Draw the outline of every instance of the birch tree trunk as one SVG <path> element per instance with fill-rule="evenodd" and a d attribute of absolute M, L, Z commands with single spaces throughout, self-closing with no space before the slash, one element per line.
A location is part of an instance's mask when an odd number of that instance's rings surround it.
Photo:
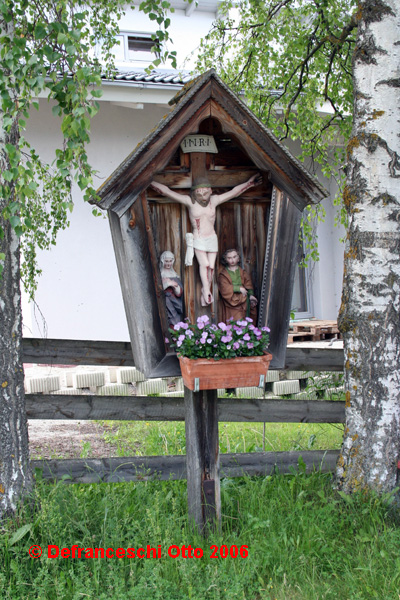
<path fill-rule="evenodd" d="M 4 256 L 2 273 L 0 281 L 0 412 L 0 519 L 14 512 L 20 499 L 30 491 L 33 483 L 29 461 L 28 433 L 24 391 L 24 377 L 22 361 L 22 325 L 20 279 L 20 247 L 19 240 L 9 220 L 3 217 L 3 211 L 13 200 L 13 188 L 10 183 L 10 195 L 0 194 L 0 227 L 2 231 L 0 238 L 0 253 Z M 6 133 L 3 127 L 3 114 L 0 108 L 0 172 L 2 173 L 10 168 L 9 160 L 5 148 L 6 143 L 18 147 L 19 134 L 16 121 Z M 12 35 L 12 25 L 2 22 L 0 26 L 1 33 Z"/>
<path fill-rule="evenodd" d="M 344 440 L 337 468 L 338 486 L 347 493 L 368 488 L 381 492 L 393 490 L 396 486 L 398 462 L 400 458 L 400 184 L 400 0 L 369 0 L 359 3 L 359 24 L 353 71 L 355 100 L 353 136 L 348 145 L 349 168 L 345 200 L 350 219 L 350 224 L 346 246 L 343 294 L 339 323 L 344 338 L 346 394 L 346 422 Z"/>
<path fill-rule="evenodd" d="M 2 223 L 5 235 L 0 244 L 0 251 L 6 254 L 3 274 L 1 283 L 0 306 L 0 376 L 1 392 L 0 415 L 0 518 L 5 515 L 13 513 L 20 498 L 31 489 L 32 481 L 29 460 L 28 434 L 24 392 L 24 377 L 22 363 L 22 338 L 19 278 L 19 242 L 17 236 L 8 223 Z"/>

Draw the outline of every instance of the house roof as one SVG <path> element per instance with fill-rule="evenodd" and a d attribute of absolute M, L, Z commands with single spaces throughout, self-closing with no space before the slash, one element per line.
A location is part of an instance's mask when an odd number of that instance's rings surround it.
<path fill-rule="evenodd" d="M 168 86 L 175 85 L 180 85 L 181 86 L 187 83 L 192 79 L 192 75 L 188 72 L 178 72 L 175 70 L 168 70 L 162 71 L 154 70 L 149 73 L 145 70 L 140 68 L 134 70 L 130 69 L 126 70 L 122 68 L 118 68 L 118 73 L 113 80 L 109 80 L 105 75 L 102 80 L 112 82 L 116 81 L 121 82 L 125 82 L 128 84 L 155 84 Z"/>
<path fill-rule="evenodd" d="M 152 178 L 153 172 L 149 174 L 147 184 L 143 174 L 151 162 L 153 171 L 157 158 L 163 149 L 170 145 L 171 137 L 167 131 L 175 123 L 174 134 L 175 138 L 180 130 L 174 121 L 179 120 L 182 125 L 182 139 L 186 134 L 183 125 L 189 121 L 199 103 L 204 101 L 205 88 L 208 83 L 215 84 L 208 87 L 209 100 L 213 99 L 222 105 L 236 131 L 243 131 L 248 137 L 253 154 L 252 158 L 260 169 L 269 171 L 272 181 L 277 182 L 278 187 L 282 187 L 301 210 L 308 204 L 318 202 L 329 195 L 326 190 L 289 151 L 276 137 L 250 110 L 246 105 L 221 79 L 212 68 L 202 75 L 183 83 L 183 87 L 170 102 L 173 108 L 135 149 L 126 158 L 98 190 L 99 204 L 102 208 L 115 210 L 118 214 L 122 214 L 134 200 L 131 194 L 129 200 L 123 199 L 128 186 L 131 190 L 136 187 L 133 182 L 140 177 L 141 191 L 148 186 Z M 268 166 L 265 166 L 265 156 L 268 156 Z M 178 147 L 180 140 L 175 142 Z"/>

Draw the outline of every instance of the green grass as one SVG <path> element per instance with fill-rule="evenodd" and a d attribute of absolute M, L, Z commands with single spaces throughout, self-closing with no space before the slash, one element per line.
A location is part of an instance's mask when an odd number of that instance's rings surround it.
<path fill-rule="evenodd" d="M 340 449 L 343 435 L 343 425 L 335 424 L 315 424 L 267 423 L 264 428 L 262 423 L 219 423 L 220 453 L 248 452 L 267 451 L 286 451 L 316 449 Z M 181 422 L 135 422 L 107 421 L 101 423 L 105 428 L 104 439 L 109 443 L 117 446 L 117 452 L 119 456 L 145 455 L 186 454 L 185 439 L 185 425 Z"/>
<path fill-rule="evenodd" d="M 4 524 L 0 537 L 0 597 L 5 600 L 188 600 L 372 600 L 399 600 L 400 580 L 400 530 L 388 516 L 386 499 L 359 495 L 346 499 L 333 490 L 331 477 L 318 473 L 307 475 L 301 472 L 292 475 L 257 478 L 227 479 L 222 481 L 222 530 L 204 539 L 192 531 L 187 521 L 186 482 L 151 482 L 87 485 L 45 484 L 39 480 L 34 497 L 36 511 L 26 506 L 20 509 L 16 518 Z M 47 558 L 47 544 L 70 548 L 75 544 L 81 547 L 123 548 L 161 545 L 162 558 Z M 248 546 L 248 558 L 210 558 L 210 546 Z M 203 549 L 203 558 L 170 558 L 167 551 L 171 545 L 186 546 Z M 28 550 L 33 544 L 42 546 L 44 553 L 41 558 L 29 558 Z"/>

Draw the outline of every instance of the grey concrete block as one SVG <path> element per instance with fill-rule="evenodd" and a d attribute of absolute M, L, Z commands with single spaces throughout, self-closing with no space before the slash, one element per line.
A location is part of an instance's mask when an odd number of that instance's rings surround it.
<path fill-rule="evenodd" d="M 248 387 L 244 388 L 236 388 L 236 393 L 238 397 L 249 398 L 259 398 L 264 396 L 264 391 L 262 388 L 256 387 Z"/>
<path fill-rule="evenodd" d="M 56 390 L 60 388 L 60 376 L 47 376 L 49 377 L 35 378 L 29 378 L 25 380 L 25 387 L 27 393 L 49 393 Z"/>
<path fill-rule="evenodd" d="M 265 378 L 266 383 L 268 383 L 275 382 L 280 380 L 280 372 L 276 370 L 269 370 L 266 375 L 266 380 Z"/>
<path fill-rule="evenodd" d="M 128 367 L 124 368 L 119 368 L 116 372 L 116 378 L 117 383 L 125 384 L 126 383 L 140 382 L 145 381 L 145 377 L 139 370 L 134 367 Z"/>
<path fill-rule="evenodd" d="M 82 389 L 70 387 L 71 388 L 63 388 L 52 392 L 52 394 L 57 395 L 83 395 Z"/>
<path fill-rule="evenodd" d="M 289 380 L 302 379 L 306 379 L 309 377 L 309 373 L 305 371 L 287 371 L 286 374 L 286 379 Z"/>
<path fill-rule="evenodd" d="M 272 393 L 279 396 L 284 395 L 296 394 L 300 392 L 300 387 L 299 380 L 290 380 L 284 381 L 276 382 L 272 384 Z"/>
<path fill-rule="evenodd" d="M 98 386 L 96 390 L 97 395 L 102 396 L 127 396 L 132 395 L 132 387 L 128 384 L 109 383 L 111 384 L 101 385 L 103 386 Z"/>
<path fill-rule="evenodd" d="M 137 395 L 145 395 L 157 393 L 163 395 L 167 392 L 167 379 L 155 378 L 157 379 L 151 379 L 143 381 L 137 383 Z"/>
<path fill-rule="evenodd" d="M 104 371 L 81 371 L 73 374 L 73 387 L 78 388 L 85 388 L 96 387 L 104 385 L 105 381 L 105 375 Z"/>

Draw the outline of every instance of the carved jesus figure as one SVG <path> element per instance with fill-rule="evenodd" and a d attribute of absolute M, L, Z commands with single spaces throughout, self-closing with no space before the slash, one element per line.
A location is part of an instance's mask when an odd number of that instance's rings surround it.
<path fill-rule="evenodd" d="M 195 182 L 191 189 L 191 195 L 184 195 L 174 191 L 165 185 L 153 181 L 150 186 L 162 195 L 185 205 L 189 212 L 189 217 L 192 227 L 192 234 L 187 235 L 188 248 L 185 263 L 192 265 L 193 253 L 195 253 L 199 266 L 199 272 L 202 286 L 201 297 L 201 302 L 203 306 L 211 304 L 213 300 L 210 287 L 212 282 L 218 248 L 218 241 L 215 229 L 216 207 L 221 204 L 239 196 L 248 189 L 260 184 L 262 180 L 260 174 L 255 174 L 247 181 L 234 187 L 229 191 L 218 195 L 213 192 L 209 183 L 205 178 Z"/>

